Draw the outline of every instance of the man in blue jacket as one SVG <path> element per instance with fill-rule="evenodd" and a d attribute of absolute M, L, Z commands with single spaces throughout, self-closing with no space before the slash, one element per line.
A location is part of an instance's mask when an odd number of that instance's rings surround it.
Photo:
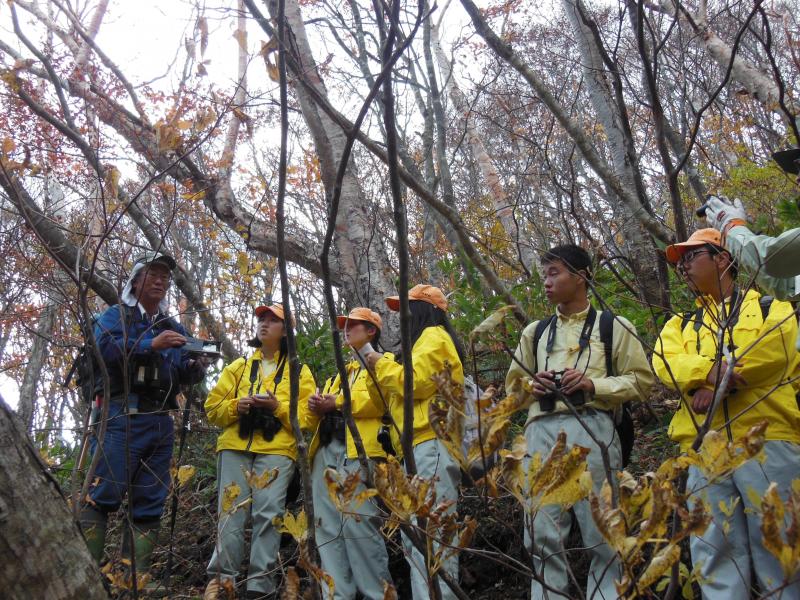
<path fill-rule="evenodd" d="M 171 272 L 176 266 L 174 259 L 166 254 L 149 252 L 137 260 L 121 295 L 122 302 L 107 309 L 97 320 L 94 330 L 95 339 L 109 376 L 108 398 L 103 397 L 104 383 L 98 374 L 95 390 L 95 422 L 104 404 L 108 405 L 103 440 L 92 440 L 93 451 L 101 453 L 92 485 L 81 509 L 80 520 L 91 554 L 99 563 L 103 556 L 108 514 L 117 510 L 127 494 L 131 527 L 124 530 L 122 553 L 128 559 L 135 553 L 137 571 L 144 574 L 149 568 L 150 560 L 170 483 L 170 466 L 173 450 L 174 428 L 170 410 L 176 408 L 176 397 L 182 385 L 200 382 L 206 373 L 203 363 L 192 359 L 183 347 L 186 343 L 187 331 L 174 319 L 167 316 L 167 293 L 171 283 Z M 100 423 L 94 422 L 98 434 L 101 430 Z"/>

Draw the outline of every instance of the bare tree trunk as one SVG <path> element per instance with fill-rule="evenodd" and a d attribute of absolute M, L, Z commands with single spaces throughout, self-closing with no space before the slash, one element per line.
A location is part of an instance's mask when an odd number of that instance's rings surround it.
<path fill-rule="evenodd" d="M 700 2 L 697 12 L 691 12 L 683 3 L 670 0 L 658 0 L 658 2 L 647 2 L 649 8 L 668 14 L 678 19 L 681 26 L 688 26 L 712 58 L 724 69 L 731 65 L 730 77 L 742 85 L 752 97 L 761 103 L 766 109 L 778 112 L 788 122 L 788 117 L 784 108 L 793 115 L 795 127 L 800 113 L 800 105 L 787 96 L 775 80 L 757 67 L 734 53 L 734 48 L 719 37 L 708 25 L 707 2 Z M 760 5 L 762 0 L 755 3 Z"/>
<path fill-rule="evenodd" d="M 584 18 L 587 13 L 581 0 L 563 0 L 564 10 L 574 29 L 583 61 L 584 80 L 588 90 L 590 99 L 606 135 L 613 167 L 621 183 L 639 202 L 638 210 L 646 211 L 648 205 L 643 182 L 639 169 L 624 105 L 615 99 L 598 43 Z M 613 201 L 612 205 L 626 241 L 626 252 L 641 292 L 641 298 L 650 305 L 667 306 L 667 282 L 661 280 L 658 268 L 659 259 L 655 247 L 636 218 L 633 209 L 621 201 Z M 609 198 L 615 199 L 615 193 L 610 189 Z"/>
<path fill-rule="evenodd" d="M 496 167 L 470 115 L 471 111 L 466 98 L 452 75 L 451 66 L 441 46 L 438 25 L 431 23 L 430 29 L 431 43 L 443 81 L 455 109 L 463 120 L 469 146 L 487 186 L 497 218 L 509 239 L 518 250 L 518 257 L 525 270 L 529 269 L 537 257 L 530 241 L 520 239 L 519 227 L 512 217 L 513 209 L 501 181 Z"/>
<path fill-rule="evenodd" d="M 19 393 L 19 403 L 18 412 L 26 430 L 30 432 L 33 422 L 34 412 L 37 394 L 37 387 L 47 354 L 48 345 L 54 329 L 58 306 L 54 303 L 50 303 L 45 306 L 40 315 L 32 345 L 27 365 L 25 369 L 23 378 Z"/>
<path fill-rule="evenodd" d="M 102 585 L 102 576 L 88 552 L 85 542 L 68 509 L 57 483 L 50 477 L 22 427 L 9 407 L 0 396 L 0 501 L 0 553 L 3 557 L 0 574 L 0 586 L 3 598 L 25 600 L 33 598 L 46 598 L 50 600 L 71 600 L 77 598 L 92 600 L 109 598 Z"/>
<path fill-rule="evenodd" d="M 380 237 L 374 235 L 374 215 L 357 178 L 354 166 L 351 162 L 343 179 L 339 212 L 337 216 L 337 233 L 335 244 L 342 273 L 347 275 L 342 280 L 345 297 L 349 305 L 359 305 L 368 306 L 389 316 L 383 298 L 395 291 L 389 270 L 385 268 L 389 263 L 388 254 Z M 320 111 L 306 89 L 301 84 L 295 84 L 294 88 L 302 113 L 311 133 L 319 159 L 323 182 L 328 192 L 332 189 L 346 140 L 346 133 L 324 113 Z M 300 8 L 296 0 L 288 0 L 285 7 L 287 24 L 290 29 L 290 51 L 294 53 L 296 61 L 302 65 L 307 80 L 322 96 L 327 97 L 327 91 L 317 68 L 306 34 Z M 275 4 L 270 2 L 270 10 L 275 18 Z"/>
<path fill-rule="evenodd" d="M 442 94 L 438 83 L 433 61 L 431 34 L 431 19 L 426 19 L 423 25 L 424 29 L 424 53 L 428 79 L 428 87 L 430 94 L 434 129 L 433 146 L 433 161 L 438 169 L 438 180 L 443 202 L 452 209 L 457 210 L 451 170 L 447 157 L 447 147 L 446 138 L 447 122 L 444 107 L 442 101 Z M 463 266 L 465 278 L 470 275 L 469 262 L 465 255 L 461 244 L 453 228 L 440 221 L 440 226 L 454 249 L 457 253 Z"/>

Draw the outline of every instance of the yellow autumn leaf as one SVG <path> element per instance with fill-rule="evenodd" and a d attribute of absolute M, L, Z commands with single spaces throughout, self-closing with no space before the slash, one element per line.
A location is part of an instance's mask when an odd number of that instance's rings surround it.
<path fill-rule="evenodd" d="M 355 495 L 354 499 L 356 507 L 359 506 L 369 499 L 376 496 L 378 493 L 376 489 L 372 488 L 369 488 L 362 491 Z"/>
<path fill-rule="evenodd" d="M 509 490 L 520 503 L 524 505 L 525 501 L 525 492 L 527 476 L 523 465 L 523 461 L 527 453 L 527 443 L 523 435 L 518 435 L 513 441 L 511 450 L 500 450 L 501 461 L 502 476 Z"/>
<path fill-rule="evenodd" d="M 170 150 L 177 150 L 182 143 L 182 138 L 178 130 L 171 125 L 160 120 L 155 126 L 156 142 L 158 147 L 158 151 L 162 152 Z"/>
<path fill-rule="evenodd" d="M 644 572 L 636 584 L 636 587 L 639 592 L 632 595 L 631 598 L 637 598 L 646 594 L 646 590 L 665 574 L 680 557 L 680 547 L 675 544 L 668 544 L 653 556 Z"/>
<path fill-rule="evenodd" d="M 470 339 L 473 340 L 480 335 L 492 332 L 500 326 L 508 315 L 514 311 L 514 305 L 506 305 L 493 312 L 490 316 L 483 320 L 479 325 L 474 328 L 470 334 Z"/>
<path fill-rule="evenodd" d="M 488 457 L 501 447 L 505 441 L 507 432 L 511 425 L 510 419 L 501 419 L 493 421 L 490 425 L 488 431 L 483 437 L 483 451 L 481 451 L 480 437 L 471 442 L 467 454 L 467 464 L 471 464 L 483 458 L 484 456 Z"/>
<path fill-rule="evenodd" d="M 383 596 L 383 600 L 398 600 L 398 595 L 395 587 L 391 583 L 387 581 L 383 581 L 384 592 Z"/>
<path fill-rule="evenodd" d="M 460 531 L 457 546 L 460 550 L 469 547 L 474 536 L 478 524 L 477 520 L 469 516 L 464 519 L 463 527 Z"/>
<path fill-rule="evenodd" d="M 639 536 L 639 546 L 654 538 L 662 538 L 666 535 L 668 522 L 673 511 L 678 501 L 675 495 L 672 483 L 668 481 L 657 481 L 651 487 L 651 510 L 649 515 L 642 521 Z"/>
<path fill-rule="evenodd" d="M 396 458 L 388 455 L 386 462 L 376 464 L 374 480 L 377 492 L 395 519 L 406 523 L 413 515 L 424 517 L 428 515 L 431 506 L 435 498 L 434 494 L 428 494 L 431 484 L 429 480 L 416 476 L 408 476 Z"/>
<path fill-rule="evenodd" d="M 13 139 L 9 137 L 4 137 L 2 144 L 2 155 L 7 156 L 13 152 L 16 147 L 16 143 Z"/>
<path fill-rule="evenodd" d="M 483 411 L 492 406 L 497 392 L 496 388 L 491 385 L 485 389 L 481 395 L 477 400 L 473 399 L 468 400 L 476 403 L 476 410 Z"/>
<path fill-rule="evenodd" d="M 249 267 L 249 258 L 246 252 L 239 251 L 237 255 L 237 266 L 240 274 L 245 275 L 248 273 Z"/>
<path fill-rule="evenodd" d="M 732 443 L 728 442 L 724 433 L 717 431 L 709 431 L 704 438 L 699 451 L 695 454 L 690 451 L 687 454 L 688 458 L 699 468 L 710 482 L 725 476 L 733 471 L 746 461 L 759 455 L 765 442 L 765 433 L 768 425 L 768 421 L 763 421 L 749 429 L 746 434 Z"/>
<path fill-rule="evenodd" d="M 621 556 L 626 558 L 630 562 L 636 562 L 637 556 L 633 556 L 632 552 L 637 548 L 637 537 L 629 536 L 624 514 L 620 508 L 608 508 L 608 505 L 603 504 L 598 496 L 592 494 L 590 498 L 590 508 L 592 516 L 598 530 L 611 547 Z"/>
<path fill-rule="evenodd" d="M 528 474 L 530 483 L 529 494 L 531 500 L 530 513 L 535 512 L 539 507 L 554 504 L 567 508 L 588 495 L 591 489 L 591 476 L 587 469 L 586 458 L 589 452 L 588 448 L 575 445 L 566 451 L 566 434 L 561 430 L 550 454 L 539 469 L 532 460 Z"/>
<path fill-rule="evenodd" d="M 308 532 L 308 524 L 306 515 L 303 509 L 296 516 L 287 510 L 283 517 L 278 516 L 273 519 L 273 523 L 280 533 L 289 533 L 298 543 L 306 539 Z"/>
<path fill-rule="evenodd" d="M 223 495 L 221 504 L 222 512 L 225 513 L 230 513 L 235 503 L 241 492 L 240 486 L 237 483 L 233 482 L 223 489 Z"/>
<path fill-rule="evenodd" d="M 192 478 L 196 472 L 196 468 L 190 465 L 181 465 L 178 469 L 177 475 L 177 479 L 180 487 L 185 486 Z"/>
<path fill-rule="evenodd" d="M 217 116 L 213 108 L 207 106 L 205 109 L 201 109 L 196 116 L 195 123 L 195 129 L 198 131 L 203 131 L 217 120 Z"/>
<path fill-rule="evenodd" d="M 186 200 L 195 201 L 201 200 L 205 198 L 206 194 L 205 190 L 200 190 L 196 192 L 189 191 L 181 194 L 181 197 Z"/>
<path fill-rule="evenodd" d="M 517 393 L 511 392 L 502 400 L 490 408 L 485 414 L 485 419 L 496 419 L 507 418 L 522 409 L 529 399 L 530 395 L 523 392 Z"/>
<path fill-rule="evenodd" d="M 359 500 L 357 492 L 362 483 L 361 474 L 359 470 L 350 473 L 343 479 L 335 469 L 327 468 L 324 473 L 324 477 L 327 489 L 330 497 L 337 509 L 341 512 L 346 512 L 351 511 L 365 500 Z M 357 502 L 356 506 L 350 506 L 353 501 Z M 365 495 L 364 499 L 370 498 L 370 495 Z"/>
<path fill-rule="evenodd" d="M 277 477 L 279 473 L 279 469 L 277 467 L 270 470 L 265 470 L 259 475 L 252 471 L 245 471 L 244 476 L 251 490 L 260 490 L 269 486 Z"/>
<path fill-rule="evenodd" d="M 800 495 L 793 490 L 785 504 L 777 491 L 777 484 L 772 482 L 763 497 L 761 505 L 762 516 L 761 529 L 763 537 L 763 546 L 778 560 L 787 579 L 792 579 L 800 570 Z M 788 527 L 783 526 L 788 520 Z"/>

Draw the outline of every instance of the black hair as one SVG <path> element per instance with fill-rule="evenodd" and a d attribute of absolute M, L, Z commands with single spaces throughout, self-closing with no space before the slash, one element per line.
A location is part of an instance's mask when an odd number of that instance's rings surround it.
<path fill-rule="evenodd" d="M 733 280 L 737 279 L 738 273 L 738 264 L 732 253 L 725 248 L 709 242 L 707 242 L 704 247 L 710 251 L 713 255 L 720 254 L 727 254 L 729 259 L 730 267 L 729 267 Z"/>
<path fill-rule="evenodd" d="M 380 345 L 381 329 L 372 323 L 365 322 L 366 325 L 370 325 L 375 328 L 375 333 L 370 343 L 375 347 L 382 347 Z"/>
<path fill-rule="evenodd" d="M 460 360 L 464 365 L 465 359 L 465 353 L 462 345 L 455 331 L 449 321 L 446 312 L 435 306 L 425 301 L 419 300 L 410 300 L 409 305 L 411 316 L 410 326 L 411 334 L 411 345 L 412 349 L 424 330 L 429 327 L 442 326 L 449 335 L 454 345 Z M 402 362 L 403 358 L 401 354 L 398 359 Z"/>
<path fill-rule="evenodd" d="M 585 249 L 573 244 L 566 244 L 552 247 L 542 256 L 541 261 L 542 265 L 550 264 L 556 261 L 562 262 L 571 272 L 578 274 L 583 270 L 585 274 L 584 276 L 587 281 L 591 281 L 593 276 L 592 271 L 592 261 L 590 255 Z"/>

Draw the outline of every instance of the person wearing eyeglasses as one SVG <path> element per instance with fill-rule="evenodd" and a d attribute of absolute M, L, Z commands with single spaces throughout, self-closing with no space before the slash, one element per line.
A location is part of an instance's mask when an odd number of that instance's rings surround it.
<path fill-rule="evenodd" d="M 781 300 L 800 301 L 800 228 L 790 229 L 775 237 L 755 234 L 747 227 L 747 216 L 741 200 L 735 199 L 731 200 L 722 196 L 708 196 L 705 206 L 705 217 L 711 227 L 718 229 L 722 235 L 722 245 L 729 250 L 739 265 L 749 274 L 754 277 L 757 285 L 767 293 Z M 773 153 L 773 158 L 785 172 L 796 177 L 796 181 L 800 186 L 800 148 Z M 798 338 L 798 348 L 800 348 L 800 338 Z"/>
<path fill-rule="evenodd" d="M 182 325 L 168 314 L 167 296 L 176 264 L 172 257 L 160 252 L 150 252 L 137 259 L 121 295 L 121 303 L 110 307 L 97 318 L 94 330 L 95 341 L 108 373 L 108 397 L 104 397 L 104 383 L 97 368 L 95 373 L 93 422 L 96 434 L 104 430 L 103 439 L 92 438 L 92 451 L 101 453 L 92 485 L 80 511 L 79 520 L 91 554 L 100 563 L 104 554 L 108 514 L 118 510 L 126 495 L 131 523 L 123 527 L 122 556 L 129 559 L 134 555 L 138 574 L 148 571 L 170 482 L 170 466 L 173 450 L 174 426 L 170 410 L 177 408 L 176 398 L 183 384 L 195 384 L 205 377 L 205 363 L 194 359 L 182 348 L 186 343 L 188 334 Z M 107 404 L 107 418 L 103 428 L 98 420 L 103 404 Z"/>
<path fill-rule="evenodd" d="M 666 259 L 675 266 L 697 298 L 695 311 L 672 317 L 665 325 L 656 344 L 652 360 L 655 373 L 665 385 L 680 392 L 681 405 L 669 424 L 668 434 L 684 453 L 697 446 L 699 429 L 706 422 L 728 442 L 739 440 L 753 427 L 767 420 L 764 449 L 765 460 L 750 459 L 726 477 L 708 480 L 701 469 L 690 466 L 687 484 L 690 505 L 703 500 L 713 515 L 705 532 L 690 537 L 691 560 L 699 570 L 702 595 L 707 600 L 749 600 L 754 576 L 758 579 L 760 597 L 800 598 L 800 583 L 786 580 L 779 561 L 764 547 L 757 499 L 764 496 L 771 481 L 784 501 L 792 494 L 792 480 L 800 474 L 800 415 L 791 382 L 799 358 L 794 345 L 798 328 L 790 303 L 776 300 L 764 301 L 758 291 L 743 289 L 736 285 L 737 267 L 730 252 L 723 247 L 719 230 L 709 228 L 696 231 L 687 241 L 666 247 Z"/>

